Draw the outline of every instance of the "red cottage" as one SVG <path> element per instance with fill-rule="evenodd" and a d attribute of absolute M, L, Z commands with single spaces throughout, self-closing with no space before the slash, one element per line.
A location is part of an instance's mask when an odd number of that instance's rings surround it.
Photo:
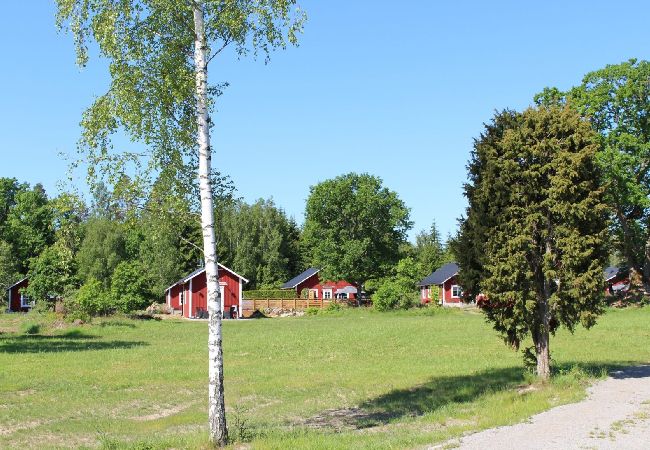
<path fill-rule="evenodd" d="M 27 297 L 23 295 L 21 291 L 28 286 L 28 278 L 23 278 L 23 279 L 14 284 L 7 289 L 8 295 L 8 312 L 27 312 L 32 308 L 33 304 Z"/>
<path fill-rule="evenodd" d="M 462 306 L 462 289 L 458 282 L 457 277 L 459 270 L 457 263 L 449 263 L 444 265 L 421 281 L 418 285 L 421 290 L 421 302 L 426 304 L 432 301 L 436 301 L 443 306 Z M 432 298 L 431 286 L 438 286 L 440 292 L 437 299 Z"/>
<path fill-rule="evenodd" d="M 608 267 L 604 270 L 605 286 L 605 295 L 614 295 L 626 293 L 629 289 L 630 282 L 629 277 L 629 271 L 626 269 L 613 266 L 612 267 Z"/>
<path fill-rule="evenodd" d="M 166 289 L 166 304 L 175 310 L 179 310 L 185 318 L 207 318 L 207 280 L 204 267 L 193 272 Z M 222 301 L 221 305 L 223 318 L 237 318 L 242 317 L 242 292 L 243 284 L 249 281 L 223 265 L 218 264 L 219 283 Z"/>
<path fill-rule="evenodd" d="M 294 289 L 296 293 L 296 297 L 299 297 L 304 289 L 308 289 L 308 293 L 309 298 L 320 299 L 355 299 L 357 296 L 357 288 L 349 282 L 341 280 L 337 281 L 326 281 L 321 284 L 318 273 L 322 269 L 316 268 L 310 268 L 282 285 L 280 289 Z"/>

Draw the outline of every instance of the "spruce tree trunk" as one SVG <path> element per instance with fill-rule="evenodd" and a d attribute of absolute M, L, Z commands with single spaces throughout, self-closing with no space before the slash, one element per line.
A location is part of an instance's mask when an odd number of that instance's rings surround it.
<path fill-rule="evenodd" d="M 227 444 L 227 435 L 224 394 L 221 313 L 221 303 L 218 276 L 212 190 L 210 177 L 211 167 L 211 155 L 207 87 L 207 64 L 208 50 L 205 36 L 203 2 L 196 0 L 193 4 L 194 29 L 195 31 L 194 58 L 196 74 L 196 91 L 199 161 L 199 182 L 201 201 L 201 217 L 207 285 L 207 303 L 209 315 L 209 333 L 208 337 L 209 365 L 208 403 L 209 413 L 209 435 L 211 443 L 216 446 L 223 446 Z"/>

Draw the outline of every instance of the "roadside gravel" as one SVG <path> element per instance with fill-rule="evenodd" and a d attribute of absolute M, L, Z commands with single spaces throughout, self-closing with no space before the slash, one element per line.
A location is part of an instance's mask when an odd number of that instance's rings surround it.
<path fill-rule="evenodd" d="M 467 449 L 519 449 L 559 449 L 615 449 L 646 450 L 650 449 L 650 364 L 613 372 L 610 377 L 591 386 L 588 390 L 588 397 L 581 402 L 560 406 L 534 416 L 524 423 L 487 430 L 444 443 L 430 448 L 430 450 L 454 448 Z"/>

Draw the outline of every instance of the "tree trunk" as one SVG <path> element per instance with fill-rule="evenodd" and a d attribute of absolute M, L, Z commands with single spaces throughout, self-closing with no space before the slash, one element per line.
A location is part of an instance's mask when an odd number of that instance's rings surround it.
<path fill-rule="evenodd" d="M 209 331 L 208 340 L 209 362 L 208 406 L 209 410 L 209 435 L 211 443 L 216 446 L 223 446 L 227 444 L 227 434 L 225 410 L 223 375 L 222 328 L 221 302 L 218 280 L 218 273 L 211 178 L 211 155 L 207 87 L 207 64 L 208 50 L 205 36 L 203 2 L 194 1 L 193 12 L 195 32 L 194 57 L 196 76 L 196 91 L 199 161 L 199 182 L 201 201 L 201 220 L 207 284 L 207 301 L 209 316 Z"/>
<path fill-rule="evenodd" d="M 630 292 L 638 294 L 639 288 L 644 285 L 644 281 L 650 279 L 645 275 L 650 275 L 650 262 L 648 261 L 649 253 L 649 247 L 650 241 L 646 243 L 644 263 L 643 269 L 639 268 L 639 263 L 635 254 L 633 246 L 633 237 L 627 219 L 623 213 L 617 210 L 616 215 L 623 231 L 623 251 L 629 271 L 630 288 Z"/>
<path fill-rule="evenodd" d="M 645 248 L 644 257 L 643 278 L 643 283 L 645 294 L 650 293 L 650 235 L 646 241 Z"/>
<path fill-rule="evenodd" d="M 538 300 L 536 309 L 537 313 L 537 329 L 534 330 L 533 337 L 535 348 L 537 364 L 537 376 L 544 381 L 550 380 L 550 352 L 549 347 L 550 325 L 550 320 L 549 299 L 552 293 L 552 285 L 553 281 L 547 278 L 540 264 L 539 271 L 539 276 L 538 280 L 542 282 L 542 289 L 538 291 Z M 550 241 L 546 239 L 545 250 L 547 256 L 552 253 L 552 246 Z"/>
<path fill-rule="evenodd" d="M 534 339 L 537 363 L 537 376 L 544 381 L 548 381 L 550 378 L 550 370 L 549 327 L 550 317 L 547 298 L 543 302 L 539 303 L 537 307 L 540 321 L 539 324 L 538 329 L 535 334 Z"/>

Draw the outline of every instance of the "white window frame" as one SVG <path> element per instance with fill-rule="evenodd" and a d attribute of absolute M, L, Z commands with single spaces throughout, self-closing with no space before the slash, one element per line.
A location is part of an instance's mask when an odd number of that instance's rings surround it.
<path fill-rule="evenodd" d="M 31 306 L 29 298 L 27 297 L 21 292 L 20 295 L 21 308 L 31 308 Z"/>
<path fill-rule="evenodd" d="M 455 284 L 451 286 L 451 298 L 461 298 L 463 292 L 461 286 L 456 284 Z M 457 289 L 459 293 L 459 295 L 454 295 L 454 290 Z"/>
<path fill-rule="evenodd" d="M 332 299 L 333 291 L 332 289 L 323 289 L 323 299 L 330 300 Z"/>

